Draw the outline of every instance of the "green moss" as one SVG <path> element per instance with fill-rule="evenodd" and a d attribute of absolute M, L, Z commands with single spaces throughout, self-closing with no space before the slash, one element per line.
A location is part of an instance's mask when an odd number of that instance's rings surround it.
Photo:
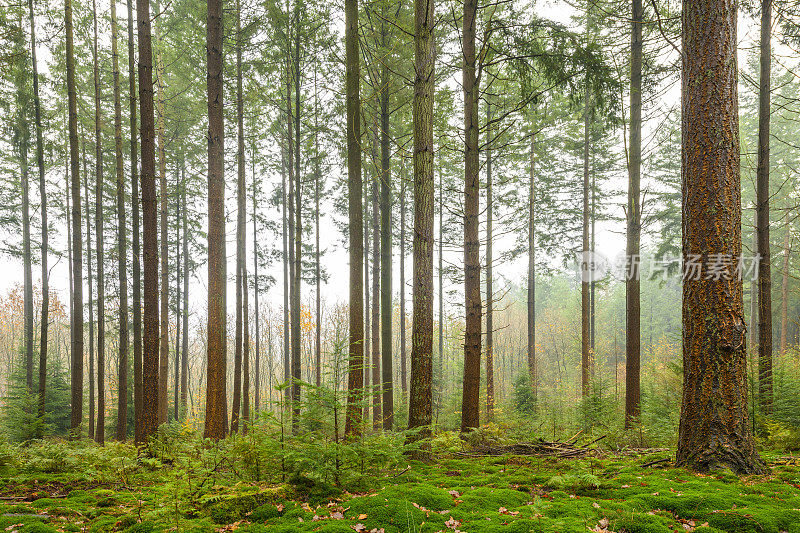
<path fill-rule="evenodd" d="M 445 490 L 426 483 L 418 484 L 401 484 L 388 487 L 380 491 L 379 496 L 388 500 L 403 499 L 417 504 L 428 509 L 435 510 L 445 510 L 453 507 L 453 497 Z"/>
<path fill-rule="evenodd" d="M 20 529 L 20 533 L 57 533 L 57 530 L 53 527 L 42 522 L 32 522 L 25 525 Z"/>
<path fill-rule="evenodd" d="M 320 533 L 351 533 L 354 531 L 349 524 L 342 521 L 329 521 L 324 524 L 319 530 Z"/>
<path fill-rule="evenodd" d="M 615 529 L 622 533 L 672 533 L 673 530 L 666 524 L 666 519 L 658 516 L 643 514 L 636 514 L 638 515 L 624 517 L 616 520 Z"/>
<path fill-rule="evenodd" d="M 489 512 L 496 513 L 501 506 L 510 509 L 520 506 L 531 499 L 528 495 L 515 490 L 485 487 L 479 487 L 463 494 L 459 497 L 464 502 L 459 504 L 459 509 L 463 511 L 480 512 Z"/>
<path fill-rule="evenodd" d="M 147 521 L 141 522 L 136 522 L 129 526 L 124 529 L 125 533 L 152 533 L 154 529 L 154 525 L 153 522 Z"/>
<path fill-rule="evenodd" d="M 251 521 L 258 522 L 262 522 L 279 517 L 283 514 L 283 511 L 279 511 L 276 505 L 269 503 L 261 506 L 252 511 L 249 517 Z"/>

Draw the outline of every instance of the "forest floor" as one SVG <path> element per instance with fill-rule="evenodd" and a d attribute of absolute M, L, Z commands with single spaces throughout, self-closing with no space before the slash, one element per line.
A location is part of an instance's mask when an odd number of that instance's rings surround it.
<path fill-rule="evenodd" d="M 698 475 L 671 466 L 672 453 L 667 451 L 620 456 L 607 452 L 597 456 L 572 459 L 513 455 L 486 457 L 441 456 L 433 463 L 410 462 L 367 474 L 368 484 L 349 491 L 307 480 L 257 483 L 233 476 L 214 477 L 222 460 L 205 469 L 185 469 L 165 459 L 137 458 L 132 446 L 110 445 L 102 462 L 90 448 L 63 444 L 20 465 L 6 458 L 5 471 L 0 449 L 0 533 L 108 532 L 141 533 L 167 532 L 218 533 L 305 532 L 338 533 L 458 532 L 625 532 L 629 533 L 800 532 L 800 462 L 778 454 L 763 454 L 773 467 L 770 475 L 738 478 L 730 474 Z"/>

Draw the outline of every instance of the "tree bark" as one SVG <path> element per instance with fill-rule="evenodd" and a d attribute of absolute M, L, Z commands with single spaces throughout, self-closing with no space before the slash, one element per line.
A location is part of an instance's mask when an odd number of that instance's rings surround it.
<path fill-rule="evenodd" d="M 628 270 L 626 274 L 626 370 L 625 426 L 626 430 L 638 423 L 640 414 L 640 294 L 639 262 L 641 226 L 640 191 L 641 141 L 642 121 L 641 117 L 642 63 L 643 40 L 642 35 L 643 11 L 642 0 L 633 0 L 632 5 L 630 123 L 629 159 L 628 164 L 629 174 L 627 216 L 627 235 L 626 252 L 628 259 Z"/>
<path fill-rule="evenodd" d="M 253 209 L 252 213 L 253 219 L 253 255 L 255 314 L 255 353 L 254 357 L 255 361 L 254 413 L 257 420 L 261 404 L 260 389 L 260 357 L 261 353 L 260 344 L 260 321 L 259 294 L 260 290 L 258 268 L 258 235 L 257 212 L 256 196 L 257 186 L 255 171 L 255 145 L 254 143 L 251 162 L 252 168 L 252 203 Z"/>
<path fill-rule="evenodd" d="M 590 260 L 589 219 L 590 165 L 590 143 L 591 107 L 590 100 L 591 96 L 587 69 L 585 82 L 584 118 L 583 171 L 582 239 L 582 259 L 581 270 L 582 274 L 581 293 L 581 394 L 584 399 L 588 397 L 590 393 L 591 356 L 590 349 L 590 316 L 589 312 L 590 302 L 590 278 L 592 274 Z"/>
<path fill-rule="evenodd" d="M 161 283 L 160 306 L 160 349 L 158 403 L 158 421 L 160 425 L 168 422 L 168 384 L 169 362 L 169 269 L 168 264 L 169 258 L 168 247 L 169 241 L 167 211 L 168 200 L 166 173 L 165 104 L 165 83 L 159 26 L 156 22 L 155 33 L 157 52 L 157 105 L 158 129 L 157 133 L 158 143 L 159 175 L 160 249 L 160 267 Z"/>
<path fill-rule="evenodd" d="M 791 253 L 790 226 L 789 222 L 790 218 L 787 213 L 784 234 L 784 241 L 783 245 L 784 249 L 782 280 L 781 289 L 781 325 L 780 348 L 780 354 L 782 358 L 786 354 L 788 343 L 788 295 L 789 273 L 789 261 Z"/>
<path fill-rule="evenodd" d="M 128 330 L 128 308 L 127 247 L 126 213 L 125 209 L 126 193 L 122 147 L 122 119 L 118 43 L 119 34 L 116 6 L 116 2 L 111 2 L 112 63 L 113 79 L 115 159 L 116 183 L 117 239 L 117 255 L 119 287 L 119 320 L 118 395 L 117 408 L 116 439 L 121 442 L 125 442 L 127 435 L 128 347 L 129 343 Z"/>
<path fill-rule="evenodd" d="M 89 385 L 89 418 L 88 437 L 94 441 L 95 435 L 95 383 L 94 360 L 94 310 L 93 285 L 91 235 L 91 226 L 89 206 L 90 206 L 89 198 L 88 185 L 89 178 L 87 168 L 87 161 L 84 142 L 82 148 L 84 179 L 83 183 L 84 189 L 84 195 L 86 199 L 85 220 L 87 231 L 86 243 L 87 259 L 87 276 L 89 323 L 89 367 L 88 371 Z"/>
<path fill-rule="evenodd" d="M 181 209 L 183 229 L 183 255 L 184 259 L 183 264 L 183 299 L 184 299 L 182 316 L 183 324 L 181 364 L 181 395 L 180 399 L 184 418 L 188 415 L 188 381 L 189 377 L 188 356 L 188 333 L 189 303 L 189 276 L 190 272 L 189 265 L 188 244 L 189 240 L 188 227 L 187 200 L 187 187 L 185 175 L 185 169 L 182 168 L 182 209 Z"/>
<path fill-rule="evenodd" d="M 487 113 L 487 133 L 486 156 L 486 199 L 487 203 L 486 250 L 486 395 L 487 421 L 491 421 L 494 415 L 495 393 L 494 375 L 493 310 L 493 220 L 493 197 L 492 152 L 490 148 L 491 136 L 490 124 L 492 119 L 491 110 L 491 105 L 488 101 L 486 105 Z"/>
<path fill-rule="evenodd" d="M 93 49 L 95 112 L 95 138 L 96 182 L 95 195 L 96 203 L 95 212 L 97 267 L 97 326 L 98 330 L 97 343 L 97 425 L 95 433 L 95 438 L 98 443 L 103 444 L 105 439 L 105 305 L 104 250 L 104 228 L 103 205 L 104 196 L 103 173 L 103 151 L 101 139 L 100 81 L 98 59 L 98 27 L 96 4 L 96 0 L 93 0 L 93 26 L 94 30 Z"/>
<path fill-rule="evenodd" d="M 739 473 L 762 473 L 767 469 L 755 450 L 747 406 L 746 353 L 742 279 L 732 274 L 709 280 L 706 271 L 697 276 L 690 272 L 690 261 L 704 266 L 720 258 L 735 261 L 741 256 L 741 222 L 736 55 L 737 8 L 735 0 L 703 0 L 683 2 L 682 42 L 684 47 L 682 86 L 683 132 L 682 169 L 683 193 L 683 310 L 684 384 L 676 464 L 701 471 L 723 468 Z"/>
<path fill-rule="evenodd" d="M 431 434 L 432 412 L 432 366 L 433 320 L 434 178 L 433 110 L 435 83 L 435 34 L 434 3 L 424 0 L 415 0 L 415 68 L 413 110 L 414 135 L 413 142 L 414 168 L 414 242 L 413 246 L 414 266 L 413 314 L 410 397 L 409 408 L 409 429 L 419 428 L 415 438 L 428 438 Z M 423 442 L 422 447 L 414 455 L 426 459 L 430 457 L 430 443 Z"/>
<path fill-rule="evenodd" d="M 363 391 L 364 340 L 363 279 L 363 243 L 361 156 L 360 145 L 361 140 L 360 121 L 361 108 L 360 97 L 360 63 L 358 25 L 358 0 L 345 0 L 345 42 L 347 143 L 349 238 L 349 257 L 350 261 L 349 288 L 348 391 L 345 434 L 349 438 L 357 438 L 362 432 L 361 402 Z"/>
<path fill-rule="evenodd" d="M 49 314 L 49 282 L 48 259 L 48 227 L 46 187 L 43 140 L 38 72 L 35 21 L 33 0 L 28 0 L 30 31 L 31 29 L 31 56 L 33 80 L 35 122 L 36 134 L 36 152 L 37 166 L 39 173 L 39 188 L 41 208 L 42 237 L 41 242 L 41 261 L 42 295 L 40 327 L 40 344 L 38 382 L 38 392 L 39 396 L 38 409 L 38 417 L 43 418 L 45 414 L 45 404 Z"/>
<path fill-rule="evenodd" d="M 226 371 L 226 306 L 225 299 L 226 277 L 224 152 L 223 83 L 222 0 L 207 0 L 207 82 L 209 129 L 208 134 L 208 190 L 209 218 L 208 306 L 207 381 L 206 418 L 204 437 L 217 439 L 224 438 L 227 432 Z"/>
<path fill-rule="evenodd" d="M 534 402 L 537 400 L 538 384 L 538 379 L 536 359 L 536 309 L 535 304 L 536 298 L 535 263 L 535 219 L 536 195 L 535 169 L 536 151 L 536 130 L 537 124 L 534 123 L 531 133 L 530 146 L 530 169 L 528 211 L 528 261 L 527 284 L 527 358 L 528 370 Z"/>
<path fill-rule="evenodd" d="M 129 102 L 130 142 L 131 164 L 131 198 L 132 260 L 133 348 L 134 386 L 134 439 L 137 444 L 142 443 L 144 439 L 142 428 L 143 412 L 142 340 L 141 291 L 140 237 L 139 192 L 137 129 L 136 80 L 134 73 L 135 66 L 133 28 L 133 13 L 132 0 L 127 0 L 128 30 Z"/>
<path fill-rule="evenodd" d="M 403 160 L 401 157 L 400 188 L 400 256 L 399 260 L 400 264 L 400 319 L 399 323 L 400 337 L 400 368 L 401 390 L 404 403 L 407 400 L 408 390 L 406 346 L 406 300 L 405 296 L 406 290 L 405 266 L 406 250 L 406 238 L 405 234 L 406 222 L 406 202 L 405 195 L 406 181 Z"/>
<path fill-rule="evenodd" d="M 380 238 L 380 216 L 379 212 L 380 194 L 380 174 L 381 168 L 376 164 L 376 175 L 371 184 L 372 224 L 372 292 L 371 312 L 372 342 L 372 362 L 373 430 L 380 431 L 383 425 L 382 418 L 382 394 L 380 320 L 380 277 L 381 273 Z M 378 132 L 374 130 L 373 141 L 373 148 L 377 148 L 378 140 Z M 378 150 L 373 149 L 373 154 Z M 375 123 L 377 130 L 377 119 Z"/>
<path fill-rule="evenodd" d="M 756 202 L 758 253 L 760 263 L 758 269 L 759 309 L 759 402 L 762 413 L 769 416 L 772 412 L 773 401 L 772 354 L 772 326 L 771 273 L 769 214 L 770 114 L 771 34 L 771 0 L 762 0 L 761 32 L 760 39 L 760 67 L 758 133 L 758 159 L 756 177 Z"/>
<path fill-rule="evenodd" d="M 80 177 L 78 148 L 77 113 L 77 101 L 75 72 L 72 0 L 65 0 L 65 49 L 67 78 L 69 153 L 72 208 L 72 297 L 71 320 L 72 330 L 70 347 L 71 365 L 71 400 L 70 439 L 79 439 L 83 415 L 83 352 L 84 348 L 83 309 L 83 295 L 82 286 L 83 282 L 82 257 Z"/>
<path fill-rule="evenodd" d="M 464 370 L 462 404 L 461 431 L 466 433 L 479 426 L 479 407 L 481 364 L 481 316 L 482 312 L 480 275 L 479 208 L 480 182 L 479 145 L 478 141 L 479 127 L 478 109 L 479 87 L 476 71 L 476 52 L 475 47 L 477 12 L 477 0 L 465 0 L 463 15 L 463 69 L 462 73 L 464 97 L 464 159 L 465 171 L 464 194 L 464 272 L 466 317 L 464 339 Z"/>
<path fill-rule="evenodd" d="M 294 219 L 295 227 L 293 244 L 295 248 L 294 259 L 294 271 L 291 309 L 292 319 L 291 343 L 292 353 L 291 367 L 293 383 L 291 388 L 292 402 L 292 429 L 295 435 L 299 430 L 301 384 L 301 292 L 302 270 L 302 183 L 300 153 L 301 147 L 301 75 L 300 52 L 300 3 L 295 0 L 295 22 L 294 83 L 295 99 L 294 114 L 295 126 L 294 130 L 295 138 L 294 146 L 295 152 L 294 162 L 295 166 L 294 177 L 296 181 L 294 198 L 295 202 L 295 215 Z"/>

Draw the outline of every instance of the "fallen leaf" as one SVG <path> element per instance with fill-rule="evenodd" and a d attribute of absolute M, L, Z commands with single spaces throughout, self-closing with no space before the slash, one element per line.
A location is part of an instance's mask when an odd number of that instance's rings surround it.
<path fill-rule="evenodd" d="M 595 508 L 599 509 L 600 507 L 600 506 L 597 502 L 593 502 L 592 505 Z"/>
<path fill-rule="evenodd" d="M 368 515 L 366 514 L 360 514 L 359 516 L 358 514 L 358 519 L 361 520 L 367 519 Z"/>
<path fill-rule="evenodd" d="M 456 530 L 459 525 L 461 525 L 461 522 L 455 519 L 451 516 L 450 517 L 446 522 L 445 520 L 445 524 L 449 529 Z"/>
<path fill-rule="evenodd" d="M 368 531 L 366 527 L 363 523 L 358 523 L 356 524 L 351 526 L 351 528 L 355 530 L 358 533 L 364 533 Z"/>
<path fill-rule="evenodd" d="M 342 513 L 338 511 L 330 513 L 330 517 L 331 519 L 340 520 L 344 519 L 344 517 L 343 513 Z M 367 516 L 365 515 L 361 515 L 365 517 Z"/>
<path fill-rule="evenodd" d="M 449 493 L 452 497 L 457 498 L 461 495 L 460 494 L 458 491 L 454 490 L 450 490 Z"/>

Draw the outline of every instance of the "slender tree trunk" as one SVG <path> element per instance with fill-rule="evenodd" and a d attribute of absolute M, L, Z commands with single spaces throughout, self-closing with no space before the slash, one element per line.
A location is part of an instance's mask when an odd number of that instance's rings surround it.
<path fill-rule="evenodd" d="M 629 158 L 629 178 L 627 216 L 627 238 L 626 253 L 628 257 L 628 271 L 626 275 L 626 378 L 625 427 L 630 428 L 638 422 L 640 413 L 640 292 L 639 265 L 641 220 L 640 197 L 641 136 L 642 124 L 641 114 L 642 50 L 643 44 L 642 31 L 643 11 L 642 0 L 633 0 L 632 18 L 631 57 L 630 127 Z"/>
<path fill-rule="evenodd" d="M 382 267 L 380 253 L 380 216 L 379 212 L 380 194 L 380 168 L 376 163 L 376 175 L 371 184 L 372 224 L 372 291 L 371 314 L 372 359 L 373 411 L 373 430 L 378 431 L 382 429 L 382 395 L 381 362 L 380 323 L 380 271 Z M 377 122 L 376 118 L 373 139 L 373 154 L 377 156 L 378 141 Z"/>
<path fill-rule="evenodd" d="M 421 428 L 416 438 L 428 438 L 431 434 L 432 414 L 432 368 L 433 318 L 434 180 L 433 106 L 435 85 L 434 70 L 435 66 L 434 13 L 434 3 L 423 0 L 415 0 L 415 69 L 413 109 L 414 139 L 414 242 L 413 246 L 414 266 L 414 281 L 411 374 L 409 413 L 409 428 Z M 416 455 L 428 459 L 430 446 L 423 442 L 423 446 Z"/>
<path fill-rule="evenodd" d="M 537 400 L 538 384 L 538 379 L 536 359 L 536 310 L 535 249 L 535 197 L 536 190 L 535 173 L 536 147 L 536 136 L 538 124 L 534 123 L 531 133 L 530 146 L 530 169 L 528 211 L 528 261 L 527 284 L 527 360 L 528 370 L 534 402 Z"/>
<path fill-rule="evenodd" d="M 682 165 L 683 197 L 683 264 L 698 263 L 702 266 L 717 257 L 739 258 L 741 254 L 741 222 L 736 55 L 737 6 L 735 0 L 702 0 L 683 3 L 683 74 L 682 78 L 683 136 Z M 684 386 L 676 464 L 703 471 L 725 467 L 737 473 L 762 473 L 766 468 L 755 450 L 747 406 L 745 330 L 741 278 L 731 275 L 713 281 L 704 275 L 685 275 L 683 283 L 683 308 Z"/>
<path fill-rule="evenodd" d="M 134 393 L 134 409 L 135 443 L 143 443 L 144 435 L 142 430 L 143 412 L 142 339 L 142 319 L 140 245 L 139 187 L 137 141 L 137 129 L 136 80 L 134 73 L 135 66 L 133 28 L 132 0 L 127 0 L 128 28 L 129 105 L 131 169 L 131 191 L 132 269 L 133 337 Z"/>
<path fill-rule="evenodd" d="M 182 189 L 181 193 L 182 199 L 182 209 L 181 209 L 183 229 L 183 255 L 184 259 L 183 264 L 183 312 L 182 317 L 183 323 L 181 365 L 181 404 L 184 417 L 188 416 L 188 377 L 189 372 L 188 361 L 188 329 L 189 307 L 189 276 L 190 272 L 189 265 L 188 244 L 189 240 L 188 227 L 187 200 L 187 187 L 185 175 L 185 167 L 182 167 Z"/>
<path fill-rule="evenodd" d="M 245 182 L 243 107 L 242 60 L 241 35 L 241 0 L 236 0 L 236 112 L 237 136 L 237 204 L 235 296 L 236 300 L 235 323 L 235 342 L 233 396 L 231 427 L 231 433 L 237 433 L 239 424 L 241 399 L 242 375 L 243 325 L 243 267 L 245 259 Z"/>
<path fill-rule="evenodd" d="M 207 81 L 209 128 L 208 141 L 208 156 L 209 224 L 208 301 L 209 317 L 208 321 L 207 386 L 205 437 L 217 439 L 225 437 L 227 430 L 226 371 L 226 306 L 225 299 L 226 277 L 225 226 L 224 141 L 223 104 L 223 45 L 222 0 L 207 0 Z"/>
<path fill-rule="evenodd" d="M 128 301 L 126 213 L 125 209 L 126 193 L 122 147 L 122 120 L 118 45 L 119 33 L 116 8 L 116 2 L 111 2 L 112 58 L 114 109 L 114 123 L 117 225 L 117 258 L 119 282 L 119 327 L 118 389 L 116 439 L 121 442 L 126 441 L 127 431 L 128 359 Z"/>
<path fill-rule="evenodd" d="M 284 383 L 288 383 L 290 379 L 290 335 L 289 302 L 289 254 L 288 233 L 287 202 L 288 204 L 287 188 L 285 152 L 282 148 L 281 156 L 282 196 L 282 228 L 283 250 L 282 258 L 283 262 L 283 331 L 283 367 L 284 372 L 283 379 Z M 284 393 L 287 404 L 290 398 L 290 390 L 287 386 Z"/>
<path fill-rule="evenodd" d="M 207 387 L 205 437 L 217 439 L 225 437 L 227 430 L 226 371 L 226 306 L 225 299 L 226 277 L 225 226 L 224 141 L 223 104 L 223 47 L 222 0 L 207 0 L 207 81 L 209 128 L 208 141 L 208 191 L 209 216 L 208 309 Z"/>
<path fill-rule="evenodd" d="M 781 291 L 781 325 L 780 348 L 780 354 L 782 358 L 786 354 L 788 343 L 788 295 L 789 273 L 789 261 L 791 253 L 791 249 L 789 216 L 787 213 L 784 234 L 784 244 L 783 242 L 784 252 Z"/>
<path fill-rule="evenodd" d="M 383 429 L 392 430 L 394 413 L 393 382 L 392 325 L 393 306 L 392 301 L 392 254 L 391 187 L 389 119 L 389 92 L 390 76 L 388 64 L 384 63 L 381 69 L 382 86 L 381 99 L 381 135 L 380 139 L 381 153 L 380 208 L 381 221 L 380 232 L 380 245 L 381 277 L 380 281 L 381 299 L 381 349 Z M 385 20 L 382 24 L 382 42 L 385 49 L 388 44 Z"/>
<path fill-rule="evenodd" d="M 32 256 L 30 228 L 30 209 L 28 159 L 28 152 L 29 134 L 24 99 L 24 88 L 20 87 L 17 92 L 20 116 L 18 120 L 19 137 L 17 144 L 21 169 L 22 209 L 22 233 L 24 282 L 23 293 L 24 337 L 26 388 L 26 393 L 31 394 L 35 392 L 33 385 L 33 351 L 34 335 L 32 261 Z M 22 37 L 19 42 L 20 48 L 17 52 L 22 56 Z"/>
<path fill-rule="evenodd" d="M 291 366 L 293 383 L 291 388 L 292 402 L 292 431 L 296 434 L 299 430 L 300 403 L 301 389 L 301 292 L 302 270 L 302 183 L 300 154 L 301 146 L 301 99 L 300 30 L 300 3 L 295 0 L 295 23 L 294 82 L 295 101 L 294 112 L 295 127 L 294 131 L 295 137 L 294 177 L 296 181 L 294 198 L 295 202 L 295 215 L 294 219 L 295 227 L 293 244 L 295 248 L 294 259 L 294 270 L 291 310 L 292 319 L 291 344 L 292 355 Z"/>
<path fill-rule="evenodd" d="M 318 103 L 317 62 L 315 59 L 314 64 L 314 180 L 315 253 L 315 338 L 315 372 L 316 386 L 320 388 L 322 371 L 321 352 L 321 331 L 322 327 L 321 308 L 321 284 L 320 221 L 320 192 L 321 178 L 319 140 L 319 125 L 318 118 L 319 114 Z"/>
<path fill-rule="evenodd" d="M 345 40 L 347 147 L 349 227 L 348 231 L 350 268 L 349 287 L 348 392 L 345 431 L 347 437 L 356 438 L 360 435 L 362 423 L 361 412 L 361 401 L 363 393 L 364 338 L 363 279 L 363 247 L 362 192 L 361 157 L 360 146 L 361 139 L 360 124 L 361 105 L 360 100 L 360 61 L 358 27 L 358 0 L 345 0 Z"/>
<path fill-rule="evenodd" d="M 369 183 L 368 181 L 364 183 L 364 197 L 365 197 L 363 218 L 364 222 L 364 243 L 363 247 L 364 255 L 364 337 L 364 389 L 366 397 L 363 407 L 364 411 L 363 416 L 365 421 L 369 420 L 370 400 L 372 396 L 374 384 L 371 379 L 372 360 L 371 353 L 371 337 L 372 333 L 370 325 L 371 321 L 370 306 L 370 298 L 371 294 L 370 287 L 370 230 L 369 225 L 371 220 L 368 212 L 370 193 L 368 189 Z"/>
<path fill-rule="evenodd" d="M 582 218 L 582 261 L 581 270 L 582 274 L 581 293 L 581 390 L 582 398 L 587 398 L 590 392 L 591 357 L 590 350 L 590 318 L 589 314 L 590 300 L 590 278 L 592 277 L 590 253 L 589 222 L 590 161 L 590 135 L 591 117 L 590 92 L 588 74 L 585 81 L 584 122 L 583 169 L 583 195 Z"/>
<path fill-rule="evenodd" d="M 88 437 L 94 441 L 95 435 L 95 384 L 94 361 L 94 308 L 91 237 L 90 204 L 89 199 L 88 184 L 89 178 L 87 168 L 87 161 L 84 142 L 82 146 L 83 167 L 84 177 L 83 183 L 84 189 L 84 195 L 86 199 L 85 220 L 87 231 L 86 243 L 87 257 L 87 273 L 89 328 L 89 417 Z"/>
<path fill-rule="evenodd" d="M 165 84 L 159 25 L 155 24 L 155 33 L 157 52 L 157 97 L 159 180 L 160 240 L 160 267 L 161 283 L 160 306 L 160 349 L 158 403 L 158 424 L 165 424 L 168 420 L 168 384 L 169 362 L 169 291 L 168 246 L 169 242 L 167 212 L 168 199 L 166 175 L 165 136 Z"/>
<path fill-rule="evenodd" d="M 95 210 L 97 269 L 97 326 L 98 330 L 97 345 L 97 391 L 98 399 L 97 425 L 95 433 L 95 438 L 98 443 L 103 444 L 105 439 L 105 324 L 104 229 L 103 206 L 104 195 L 103 174 L 103 151 L 101 139 L 100 81 L 99 76 L 98 53 L 98 27 L 96 1 L 93 0 L 93 26 L 94 30 L 93 49 L 95 112 L 95 139 L 96 183 L 95 192 L 96 206 Z"/>
<path fill-rule="evenodd" d="M 462 405 L 461 432 L 467 432 L 479 426 L 479 407 L 481 364 L 481 309 L 479 221 L 479 173 L 480 169 L 478 135 L 479 130 L 478 107 L 479 88 L 476 73 L 476 56 L 475 45 L 477 10 L 477 0 L 465 0 L 463 18 L 463 41 L 462 45 L 464 61 L 462 74 L 464 95 L 464 132 L 465 138 L 464 151 L 465 171 L 464 194 L 464 270 L 466 320 L 464 338 L 464 371 Z"/>
<path fill-rule="evenodd" d="M 406 180 L 404 170 L 403 160 L 401 157 L 401 165 L 400 182 L 401 186 L 400 195 L 400 278 L 399 282 L 400 288 L 400 319 L 399 323 L 400 335 L 400 367 L 401 389 L 404 402 L 408 397 L 408 390 L 406 346 L 406 300 L 405 296 L 406 292 L 405 265 L 406 251 L 406 240 L 405 236 L 406 220 L 406 192 L 405 194 Z"/>
<path fill-rule="evenodd" d="M 760 62 L 758 155 L 756 189 L 757 203 L 756 212 L 757 216 L 758 254 L 760 261 L 758 270 L 759 304 L 759 401 L 762 413 L 768 415 L 772 413 L 773 401 L 772 354 L 772 328 L 771 269 L 769 223 L 769 186 L 770 142 L 769 138 L 770 122 L 771 26 L 771 0 L 762 0 L 761 32 L 760 39 Z"/>
<path fill-rule="evenodd" d="M 178 164 L 175 169 L 175 233 L 176 237 L 175 242 L 175 254 L 176 308 L 176 328 L 173 370 L 174 368 L 173 387 L 173 417 L 175 421 L 180 420 L 180 389 L 181 367 L 181 322 L 182 317 L 181 308 L 182 304 L 181 285 L 181 237 L 180 233 L 181 227 L 181 182 L 179 175 L 184 167 L 184 162 L 181 154 Z M 187 260 L 184 256 L 183 261 Z"/>
<path fill-rule="evenodd" d="M 65 14 L 65 49 L 67 76 L 70 179 L 72 206 L 72 273 L 71 344 L 70 348 L 71 366 L 71 408 L 70 435 L 71 439 L 79 439 L 83 415 L 83 352 L 84 348 L 83 315 L 83 290 L 81 219 L 80 173 L 78 148 L 77 113 L 77 101 L 75 72 L 72 0 L 65 0 L 64 6 Z"/>
<path fill-rule="evenodd" d="M 49 311 L 49 282 L 48 259 L 48 232 L 47 203 L 42 126 L 41 119 L 41 110 L 38 80 L 38 72 L 35 21 L 33 0 L 28 0 L 30 31 L 31 29 L 31 56 L 33 76 L 34 105 L 36 136 L 36 156 L 39 175 L 39 188 L 41 208 L 41 220 L 42 228 L 41 251 L 42 301 L 41 307 L 40 342 L 38 381 L 38 392 L 39 396 L 38 409 L 38 417 L 43 418 L 45 413 L 46 376 L 47 366 Z"/>
<path fill-rule="evenodd" d="M 491 104 L 487 101 L 487 127 L 486 166 L 487 179 L 486 186 L 487 214 L 487 223 L 486 230 L 487 234 L 486 247 L 486 387 L 487 395 L 486 399 L 487 421 L 493 420 L 495 399 L 494 364 L 493 319 L 493 213 L 493 199 L 492 152 L 490 148 L 491 134 L 490 124 L 492 119 Z"/>
<path fill-rule="evenodd" d="M 261 353 L 260 344 L 260 320 L 259 297 L 260 288 L 259 284 L 258 263 L 258 231 L 257 216 L 256 193 L 257 187 L 255 171 L 255 144 L 252 153 L 253 157 L 251 162 L 252 168 L 252 193 L 253 209 L 252 213 L 253 221 L 253 255 L 255 314 L 255 369 L 254 412 L 256 420 L 261 407 L 260 386 L 260 357 Z"/>
<path fill-rule="evenodd" d="M 443 407 L 444 391 L 444 363 L 444 295 L 443 282 L 444 278 L 443 269 L 443 194 L 444 190 L 443 179 L 443 173 L 439 172 L 439 190 L 438 195 L 439 211 L 438 216 L 439 220 L 438 249 L 438 305 L 439 309 L 438 332 L 438 358 L 435 375 L 436 387 L 436 423 L 438 426 L 439 415 Z"/>

